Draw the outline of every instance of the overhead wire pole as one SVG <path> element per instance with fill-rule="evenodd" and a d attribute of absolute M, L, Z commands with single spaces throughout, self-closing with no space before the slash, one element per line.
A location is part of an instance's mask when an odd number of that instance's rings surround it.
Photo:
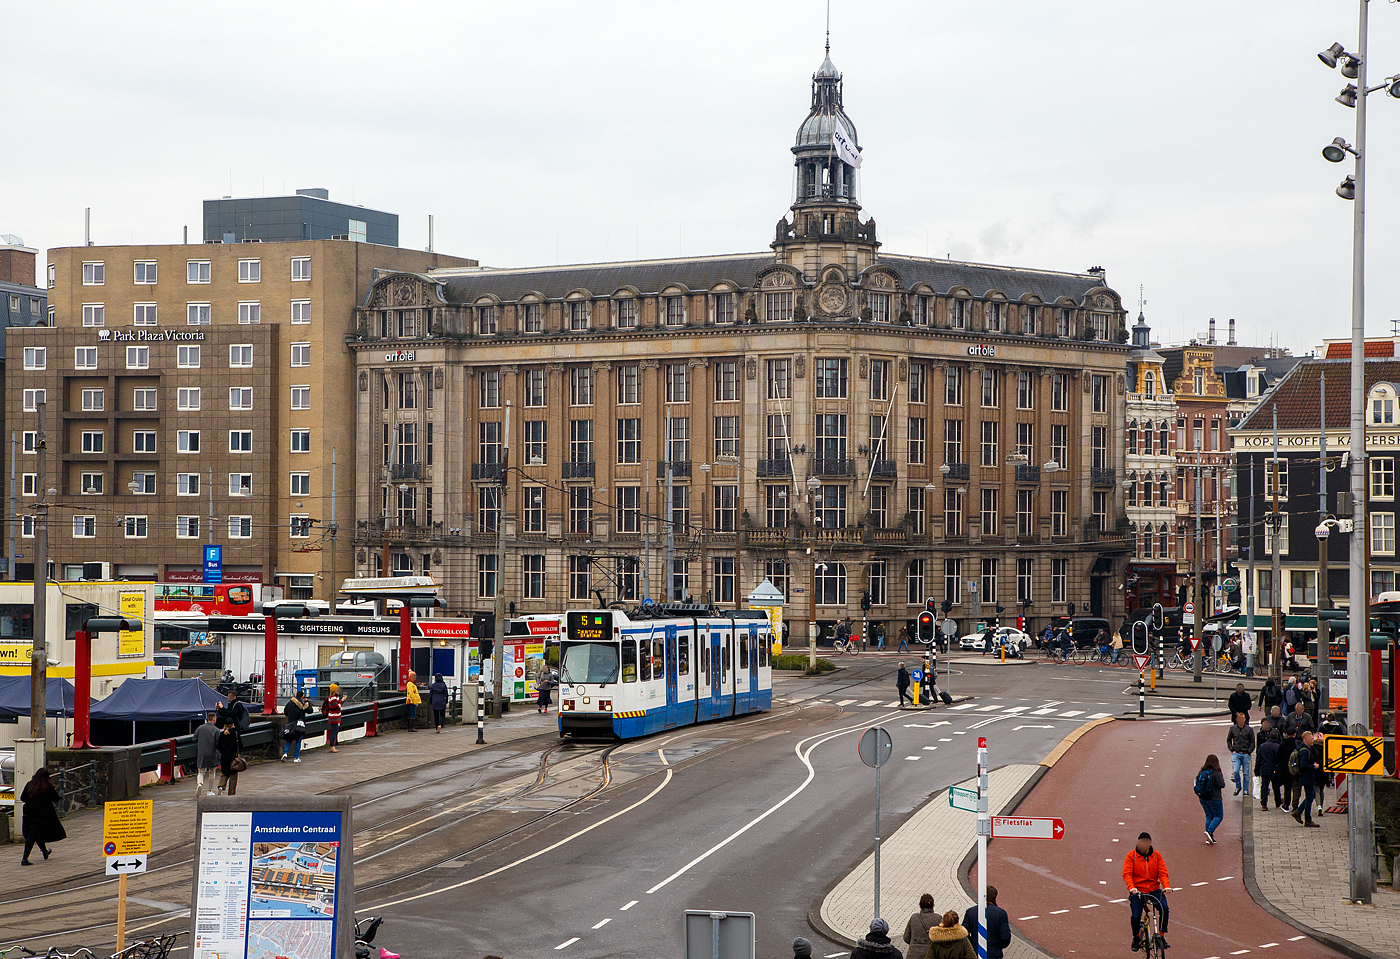
<path fill-rule="evenodd" d="M 1281 658 L 1284 621 L 1281 605 L 1281 557 L 1279 537 L 1281 524 L 1279 508 L 1278 443 L 1277 408 L 1273 407 L 1273 449 L 1270 465 L 1272 481 L 1272 510 L 1269 516 L 1269 524 L 1273 532 L 1272 542 L 1271 609 L 1270 675 L 1277 680 L 1282 680 L 1282 662 Z"/>
<path fill-rule="evenodd" d="M 1330 712 L 1330 622 L 1321 616 L 1321 610 L 1331 610 L 1328 563 L 1329 538 L 1324 535 L 1318 537 L 1318 579 L 1316 591 L 1317 625 L 1317 659 L 1315 671 L 1318 683 L 1317 704 L 1322 713 Z M 1329 517 L 1327 497 L 1327 435 L 1326 364 L 1320 366 L 1320 391 L 1319 484 L 1319 530 L 1328 531 L 1326 524 Z"/>
<path fill-rule="evenodd" d="M 493 700 L 493 718 L 500 719 L 503 713 L 504 689 L 505 583 L 506 549 L 504 535 L 504 527 L 510 436 L 511 403 L 508 399 L 505 404 L 500 481 L 496 515 L 497 529 L 496 585 L 494 601 L 494 637 L 492 667 L 494 693 Z"/>
<path fill-rule="evenodd" d="M 47 637 L 47 592 L 48 538 L 47 517 L 49 508 L 46 469 L 46 400 L 36 402 L 37 414 L 37 429 L 36 444 L 37 462 L 36 491 L 40 497 L 36 506 L 33 605 L 31 620 L 32 630 L 30 737 L 39 740 L 46 749 Z"/>

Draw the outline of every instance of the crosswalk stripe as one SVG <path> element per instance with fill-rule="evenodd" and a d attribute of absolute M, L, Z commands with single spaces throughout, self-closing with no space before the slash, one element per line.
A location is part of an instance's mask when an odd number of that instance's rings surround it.
<path fill-rule="evenodd" d="M 1022 712 L 1030 707 L 1024 706 L 1013 706 L 1015 707 L 1010 707 L 1005 710 L 1006 713 L 1011 714 Z"/>
<path fill-rule="evenodd" d="M 1072 717 L 1082 715 L 1084 711 L 1074 710 L 1069 711 L 1065 711 L 1058 714 L 1064 717 Z"/>
<path fill-rule="evenodd" d="M 993 704 L 991 705 L 981 706 L 976 708 L 976 711 L 981 712 L 988 712 L 997 710 L 1003 708 L 999 705 Z"/>
<path fill-rule="evenodd" d="M 1087 719 L 1099 719 L 1108 717 L 1112 714 L 1108 713 L 1096 713 L 1088 716 Z"/>
<path fill-rule="evenodd" d="M 1054 707 L 1050 707 L 1048 708 L 1043 708 L 1032 711 L 1030 715 L 1041 716 L 1050 714 L 1056 711 Z"/>
<path fill-rule="evenodd" d="M 838 707 L 842 707 L 850 705 L 858 701 L 854 699 L 846 699 L 835 703 Z"/>
<path fill-rule="evenodd" d="M 870 700 L 859 705 L 863 708 L 878 705 L 883 701 L 877 699 L 875 700 Z"/>
<path fill-rule="evenodd" d="M 965 703 L 950 707 L 951 710 L 956 711 L 960 711 L 974 708 L 975 703 Z"/>

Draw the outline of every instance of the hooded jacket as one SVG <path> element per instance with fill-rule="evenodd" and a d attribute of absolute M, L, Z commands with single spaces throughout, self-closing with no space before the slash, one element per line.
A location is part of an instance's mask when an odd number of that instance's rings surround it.
<path fill-rule="evenodd" d="M 1238 691 L 1231 694 L 1228 700 L 1228 707 L 1232 714 L 1237 713 L 1248 713 L 1252 705 L 1252 701 L 1247 691 Z"/>
<path fill-rule="evenodd" d="M 928 959 L 976 959 L 977 954 L 976 947 L 972 942 L 967 929 L 960 925 L 945 927 L 940 925 L 929 931 L 930 944 L 927 954 Z"/>
<path fill-rule="evenodd" d="M 1276 739 L 1266 738 L 1259 744 L 1256 759 L 1256 773 L 1266 784 L 1272 779 L 1277 766 L 1280 744 Z"/>
<path fill-rule="evenodd" d="M 872 933 L 859 940 L 856 947 L 851 954 L 850 959 L 903 959 L 898 948 L 892 944 L 887 935 L 877 935 Z"/>
<path fill-rule="evenodd" d="M 1267 680 L 1259 695 L 1259 703 L 1266 715 L 1270 714 L 1273 706 L 1282 706 L 1283 698 L 1282 693 L 1275 681 L 1271 678 Z"/>

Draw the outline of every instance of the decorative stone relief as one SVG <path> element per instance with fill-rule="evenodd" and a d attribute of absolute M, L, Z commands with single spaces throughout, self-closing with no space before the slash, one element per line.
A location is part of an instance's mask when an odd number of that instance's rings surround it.
<path fill-rule="evenodd" d="M 367 372 L 362 371 L 359 375 L 358 390 L 363 392 L 368 390 L 368 376 Z"/>
<path fill-rule="evenodd" d="M 387 305 L 387 292 L 386 285 L 381 284 L 376 288 L 371 301 L 371 305 L 375 307 L 383 307 Z"/>
<path fill-rule="evenodd" d="M 762 285 L 765 288 L 790 288 L 795 285 L 791 276 L 785 272 L 776 272 L 768 275 L 763 278 Z"/>
<path fill-rule="evenodd" d="M 654 370 L 659 368 L 660 364 L 659 360 L 655 359 L 645 359 L 640 362 L 639 366 L 643 369 Z"/>
<path fill-rule="evenodd" d="M 406 306 L 413 305 L 416 299 L 416 292 L 414 285 L 411 281 L 402 281 L 397 286 L 394 294 L 395 304 L 402 306 Z"/>
<path fill-rule="evenodd" d="M 862 354 L 858 358 L 857 365 L 859 378 L 864 379 L 868 379 L 869 369 L 869 361 L 867 356 Z"/>
<path fill-rule="evenodd" d="M 755 358 L 750 358 L 746 361 L 745 368 L 745 376 L 747 380 L 756 380 L 757 366 Z"/>
<path fill-rule="evenodd" d="M 849 295 L 844 288 L 834 285 L 825 285 L 818 294 L 818 304 L 823 313 L 830 315 L 839 315 L 845 312 L 849 304 Z"/>
<path fill-rule="evenodd" d="M 894 286 L 892 278 L 886 274 L 880 273 L 872 275 L 869 279 L 868 284 L 870 288 L 878 290 L 890 290 Z"/>
<path fill-rule="evenodd" d="M 444 383 L 444 372 L 442 368 L 435 368 L 433 372 L 434 386 L 435 389 L 439 390 L 443 389 Z"/>
<path fill-rule="evenodd" d="M 795 378 L 805 378 L 806 372 L 806 359 L 804 355 L 799 355 L 795 358 L 794 371 Z"/>
<path fill-rule="evenodd" d="M 1124 395 L 1126 388 L 1126 375 L 1121 373 L 1117 375 L 1117 391 L 1118 395 Z"/>
<path fill-rule="evenodd" d="M 898 371 L 897 376 L 899 382 L 904 382 L 907 380 L 908 368 L 908 359 L 901 357 L 898 363 Z"/>

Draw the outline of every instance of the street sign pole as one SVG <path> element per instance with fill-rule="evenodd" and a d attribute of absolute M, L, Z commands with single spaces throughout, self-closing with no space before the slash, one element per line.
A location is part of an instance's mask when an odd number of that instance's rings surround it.
<path fill-rule="evenodd" d="M 1145 718 L 1145 681 L 1144 672 L 1140 669 L 1138 682 L 1139 704 L 1139 718 Z"/>
<path fill-rule="evenodd" d="M 987 840 L 990 833 L 990 824 L 988 800 L 987 740 L 979 737 L 977 749 L 978 783 L 977 822 L 978 894 L 977 930 L 978 956 L 983 957 L 987 956 L 986 923 L 987 889 Z"/>
<path fill-rule="evenodd" d="M 121 873 L 118 878 L 117 914 L 116 933 L 116 950 L 119 954 L 125 947 L 126 902 L 127 898 L 127 873 Z"/>
<path fill-rule="evenodd" d="M 875 825 L 873 917 L 878 918 L 880 913 L 880 767 L 888 761 L 893 751 L 892 740 L 887 730 L 882 727 L 877 726 L 866 729 L 858 741 L 858 754 L 863 763 L 875 769 Z"/>

